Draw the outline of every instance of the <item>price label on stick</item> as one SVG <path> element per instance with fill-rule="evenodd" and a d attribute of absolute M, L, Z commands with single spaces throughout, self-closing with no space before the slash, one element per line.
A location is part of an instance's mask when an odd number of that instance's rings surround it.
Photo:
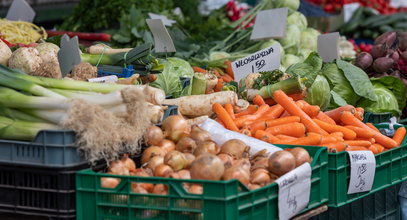
<path fill-rule="evenodd" d="M 81 60 L 79 48 L 78 37 L 76 36 L 70 39 L 65 33 L 64 35 L 61 39 L 60 45 L 60 49 L 58 53 L 58 59 L 62 75 L 64 76 L 70 72 L 75 66 L 81 62 Z"/>
<path fill-rule="evenodd" d="M 256 17 L 254 27 L 250 39 L 253 40 L 260 40 L 270 38 L 281 38 L 285 37 L 286 23 L 288 12 L 288 8 L 283 8 L 273 9 L 260 11 Z"/>
<path fill-rule="evenodd" d="M 375 175 L 376 162 L 374 155 L 371 151 L 350 151 L 348 152 L 350 159 L 351 171 L 348 192 L 348 194 L 363 192 L 370 191 L 372 187 Z"/>
<path fill-rule="evenodd" d="M 162 20 L 164 25 L 167 26 L 173 26 L 171 25 L 177 22 L 174 20 L 168 19 L 167 16 L 166 16 L 152 13 L 148 13 L 149 17 L 152 19 L 160 19 Z"/>
<path fill-rule="evenodd" d="M 309 163 L 304 163 L 304 164 L 282 176 L 275 181 L 279 187 L 278 201 L 279 219 L 282 220 L 287 220 L 294 216 L 302 210 L 308 205 L 310 196 L 311 186 L 311 175 L 312 171 Z"/>
<path fill-rule="evenodd" d="M 154 52 L 175 52 L 176 50 L 173 42 L 167 30 L 164 25 L 163 21 L 160 19 L 146 19 L 146 21 L 154 37 L 155 46 L 154 50 L 156 51 Z"/>
<path fill-rule="evenodd" d="M 232 68 L 234 72 L 235 80 L 238 82 L 248 74 L 253 73 L 267 71 L 271 71 L 280 68 L 280 61 L 281 57 L 280 50 L 280 45 L 276 43 L 269 47 L 265 49 L 259 51 L 239 60 L 232 62 Z"/>
<path fill-rule="evenodd" d="M 35 12 L 28 3 L 24 0 L 13 0 L 11 5 L 6 16 L 6 19 L 16 21 L 21 20 L 19 21 L 33 22 L 36 13 Z"/>
<path fill-rule="evenodd" d="M 323 34 L 318 36 L 317 44 L 317 50 L 319 54 L 322 58 L 324 62 L 330 62 L 336 59 L 340 58 L 339 49 L 339 40 L 340 36 L 338 32 L 334 32 L 336 33 Z"/>

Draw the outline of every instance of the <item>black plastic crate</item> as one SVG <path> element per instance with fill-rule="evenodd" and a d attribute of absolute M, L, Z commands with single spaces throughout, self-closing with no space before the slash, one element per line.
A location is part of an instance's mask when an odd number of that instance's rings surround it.
<path fill-rule="evenodd" d="M 48 219 L 76 219 L 75 182 L 75 172 L 90 167 L 86 162 L 81 164 L 62 168 L 58 167 L 30 166 L 0 163 L 0 213 L 4 213 L 23 214 L 33 216 L 45 217 Z"/>

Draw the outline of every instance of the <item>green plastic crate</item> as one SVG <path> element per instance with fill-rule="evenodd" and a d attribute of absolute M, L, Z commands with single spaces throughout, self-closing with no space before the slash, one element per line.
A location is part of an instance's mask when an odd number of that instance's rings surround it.
<path fill-rule="evenodd" d="M 278 219 L 278 187 L 276 183 L 267 186 L 250 192 L 238 180 L 220 181 L 186 180 L 151 177 L 120 176 L 121 180 L 120 184 L 114 189 L 100 188 L 100 178 L 114 176 L 109 174 L 95 172 L 90 169 L 77 172 L 76 179 L 77 220 L 96 219 L 168 219 L 173 220 L 178 219 L 257 219 Z M 328 201 L 328 193 L 327 152 L 326 148 L 307 146 L 305 147 L 313 158 L 312 166 L 311 192 L 310 201 L 306 210 L 316 207 Z M 167 184 L 169 189 L 169 195 L 142 194 L 131 193 L 131 184 L 135 182 L 142 182 Z M 181 183 L 188 183 L 202 184 L 204 193 L 202 195 L 190 194 L 185 191 Z"/>
<path fill-rule="evenodd" d="M 381 123 L 390 122 L 390 118 L 391 118 L 394 116 L 390 113 L 379 113 L 365 112 L 364 115 L 363 122 L 368 123 L 378 124 Z"/>
<path fill-rule="evenodd" d="M 328 153 L 329 192 L 329 198 L 328 207 L 339 207 L 366 196 L 400 182 L 403 180 L 407 179 L 407 137 L 403 141 L 402 146 L 384 152 L 379 154 L 375 155 L 376 161 L 376 167 L 374 183 L 370 192 L 347 194 L 350 175 L 350 170 L 349 157 L 347 152 L 332 153 Z M 379 128 L 388 128 L 388 125 L 375 125 Z M 397 128 L 401 126 L 393 126 Z"/>
<path fill-rule="evenodd" d="M 321 214 L 311 219 L 313 220 L 340 220 L 344 219 L 349 220 L 397 220 L 401 219 L 400 212 L 400 206 L 398 200 L 398 194 L 401 184 L 400 183 L 385 189 L 372 194 L 361 199 L 345 205 L 338 208 L 329 208 L 328 211 Z"/>

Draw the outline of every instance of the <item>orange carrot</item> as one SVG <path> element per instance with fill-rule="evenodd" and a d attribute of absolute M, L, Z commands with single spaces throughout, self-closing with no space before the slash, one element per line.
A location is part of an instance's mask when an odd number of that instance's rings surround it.
<path fill-rule="evenodd" d="M 277 103 L 271 98 L 266 99 L 264 100 L 266 104 L 271 105 L 269 106 L 274 105 Z"/>
<path fill-rule="evenodd" d="M 251 132 L 255 133 L 258 130 L 265 130 L 267 127 L 266 121 L 262 120 L 261 121 L 257 121 L 253 123 L 252 122 L 249 126 L 250 131 L 251 129 Z"/>
<path fill-rule="evenodd" d="M 236 125 L 233 120 L 225 109 L 218 103 L 214 103 L 212 107 L 214 112 L 215 112 L 218 118 L 224 123 L 226 128 L 230 130 L 238 132 L 239 131 Z"/>
<path fill-rule="evenodd" d="M 224 107 L 225 109 L 228 113 L 232 119 L 235 119 L 235 113 L 234 115 L 233 105 L 229 103 L 226 103 Z"/>
<path fill-rule="evenodd" d="M 217 83 L 214 89 L 215 92 L 217 92 L 221 91 L 224 85 L 224 82 L 222 78 L 219 78 Z"/>
<path fill-rule="evenodd" d="M 367 126 L 372 129 L 378 132 L 380 132 L 379 129 L 378 129 L 371 123 L 366 123 Z"/>
<path fill-rule="evenodd" d="M 225 127 L 225 124 L 218 118 L 216 118 L 216 121 L 224 127 Z"/>
<path fill-rule="evenodd" d="M 284 112 L 284 108 L 281 105 L 277 104 L 272 106 L 271 106 L 268 111 L 264 114 L 264 117 L 277 118 L 279 118 L 282 113 Z"/>
<path fill-rule="evenodd" d="M 323 112 L 321 111 L 320 111 L 315 118 L 330 124 L 336 125 L 336 122 L 331 118 Z"/>
<path fill-rule="evenodd" d="M 196 66 L 191 67 L 193 68 L 194 72 L 204 73 L 208 72 L 204 69 Z"/>
<path fill-rule="evenodd" d="M 222 73 L 221 75 L 218 68 L 214 68 L 213 70 L 213 74 L 218 77 L 221 77 Z"/>
<path fill-rule="evenodd" d="M 296 103 L 304 112 L 312 118 L 316 117 L 320 111 L 320 107 L 318 106 L 311 105 L 306 102 L 303 100 L 300 100 L 296 101 Z"/>
<path fill-rule="evenodd" d="M 244 115 L 249 115 L 255 113 L 257 111 L 258 107 L 254 105 L 249 105 L 249 107 L 245 110 L 236 114 L 235 115 L 236 118 L 240 117 Z"/>
<path fill-rule="evenodd" d="M 354 109 L 356 110 L 354 114 L 356 118 L 360 120 L 361 121 L 363 121 L 364 113 L 364 109 L 360 107 L 358 107 Z"/>
<path fill-rule="evenodd" d="M 346 149 L 346 151 L 367 151 L 368 149 L 368 148 L 361 146 L 348 146 Z"/>
<path fill-rule="evenodd" d="M 266 131 L 267 132 L 274 135 L 281 134 L 296 137 L 301 137 L 305 135 L 305 127 L 302 123 L 294 122 L 292 123 L 290 123 L 282 124 L 267 128 Z"/>
<path fill-rule="evenodd" d="M 366 139 L 359 138 L 358 139 L 354 139 L 354 141 L 367 141 L 371 143 L 372 144 L 374 144 L 376 142 L 374 138 L 366 138 L 368 139 L 364 138 Z"/>
<path fill-rule="evenodd" d="M 243 135 L 250 136 L 251 138 L 252 134 L 251 136 L 251 130 L 250 132 L 249 128 L 245 127 L 239 131 L 241 132 L 239 133 L 245 134 Z"/>
<path fill-rule="evenodd" d="M 296 139 L 298 140 L 291 141 L 285 144 L 292 145 L 319 145 L 321 141 L 321 135 L 317 136 L 318 135 L 312 135 L 310 136 L 303 137 Z"/>
<path fill-rule="evenodd" d="M 345 111 L 348 111 L 354 114 L 356 110 L 352 105 L 347 105 L 336 108 L 330 111 L 325 112 L 325 114 L 331 118 L 336 122 L 340 122 L 341 117 L 341 113 Z"/>
<path fill-rule="evenodd" d="M 382 145 L 375 143 L 376 144 L 372 144 L 372 146 L 375 146 L 378 150 L 379 153 L 382 153 L 385 149 Z"/>
<path fill-rule="evenodd" d="M 233 81 L 234 77 L 234 74 L 232 66 L 232 62 L 228 60 L 223 63 L 227 66 L 225 70 L 226 74 L 230 76 L 232 79 Z"/>
<path fill-rule="evenodd" d="M 266 127 L 271 127 L 283 124 L 291 123 L 296 122 L 300 122 L 300 117 L 296 116 L 287 116 L 289 117 L 274 119 L 275 120 L 270 120 L 266 121 Z"/>
<path fill-rule="evenodd" d="M 370 141 L 360 140 L 345 140 L 347 141 L 343 141 L 350 146 L 356 146 L 369 147 L 372 143 Z"/>
<path fill-rule="evenodd" d="M 317 119 L 313 119 L 315 123 L 319 125 L 320 127 L 326 131 L 331 133 L 334 132 L 342 132 L 344 136 L 345 139 L 349 139 L 351 140 L 356 138 L 356 133 L 353 131 L 347 128 L 337 125 L 333 125 L 322 121 Z"/>
<path fill-rule="evenodd" d="M 238 106 L 233 106 L 234 113 L 235 112 L 241 112 L 241 108 Z M 235 117 L 236 117 L 236 116 L 235 115 Z"/>
<path fill-rule="evenodd" d="M 345 150 L 347 146 L 344 142 L 340 141 L 335 141 L 337 142 L 325 143 L 319 145 L 322 146 L 327 147 L 329 152 L 333 153 L 340 152 Z"/>
<path fill-rule="evenodd" d="M 321 144 L 332 143 L 337 142 L 338 140 L 335 136 L 327 135 L 323 136 L 322 135 Z"/>
<path fill-rule="evenodd" d="M 230 76 L 226 74 L 222 76 L 221 75 L 221 80 L 222 78 L 224 82 L 228 83 L 234 80 L 233 79 L 231 76 Z"/>
<path fill-rule="evenodd" d="M 343 140 L 343 133 L 341 132 L 333 132 L 328 135 L 333 136 L 337 138 L 337 139 L 341 139 L 342 142 Z"/>
<path fill-rule="evenodd" d="M 341 121 L 346 125 L 350 125 L 355 126 L 369 130 L 373 133 L 373 137 L 376 141 L 377 142 L 387 148 L 393 148 L 398 146 L 396 141 L 382 134 L 376 130 L 373 129 L 359 120 L 350 112 L 344 111 L 341 116 Z"/>
<path fill-rule="evenodd" d="M 255 138 L 262 140 L 269 143 L 273 143 L 279 141 L 279 139 L 273 135 L 262 130 L 259 130 L 255 132 L 254 135 Z"/>
<path fill-rule="evenodd" d="M 304 92 L 290 94 L 286 95 L 288 96 L 294 100 L 294 101 L 303 100 L 306 96 L 306 90 L 302 91 Z"/>
<path fill-rule="evenodd" d="M 284 111 L 282 115 L 280 116 L 281 118 L 291 116 L 291 115 L 288 111 Z"/>
<path fill-rule="evenodd" d="M 255 95 L 252 101 L 253 103 L 259 106 L 266 104 L 264 100 L 261 96 L 257 94 L 258 95 Z"/>
<path fill-rule="evenodd" d="M 404 127 L 399 127 L 396 131 L 393 137 L 393 139 L 398 145 L 399 146 L 400 146 L 404 139 L 406 134 L 406 128 Z"/>
<path fill-rule="evenodd" d="M 368 147 L 368 151 L 369 150 L 373 152 L 373 154 L 377 154 L 381 152 L 380 151 L 377 147 L 378 146 L 372 145 Z"/>
<path fill-rule="evenodd" d="M 298 138 L 286 135 L 279 134 L 279 135 L 274 136 L 278 138 L 281 140 L 289 141 L 293 141 L 297 139 Z"/>
<path fill-rule="evenodd" d="M 256 120 L 262 116 L 269 108 L 270 107 L 266 104 L 261 106 L 260 106 L 257 111 L 253 114 L 249 115 L 245 115 L 237 118 L 235 119 L 235 123 L 237 127 L 241 127 L 245 121 L 252 120 L 252 121 Z"/>
<path fill-rule="evenodd" d="M 315 132 L 324 135 L 328 133 L 319 127 L 309 116 L 296 105 L 294 101 L 287 96 L 282 90 L 278 90 L 274 92 L 273 97 L 276 101 L 279 104 L 289 113 L 294 116 L 298 116 L 301 118 L 301 122 L 304 124 L 308 131 L 313 132 Z"/>
<path fill-rule="evenodd" d="M 371 138 L 373 137 L 373 133 L 368 130 L 358 127 L 354 126 L 346 126 L 344 127 L 352 130 L 357 134 L 357 138 Z"/>

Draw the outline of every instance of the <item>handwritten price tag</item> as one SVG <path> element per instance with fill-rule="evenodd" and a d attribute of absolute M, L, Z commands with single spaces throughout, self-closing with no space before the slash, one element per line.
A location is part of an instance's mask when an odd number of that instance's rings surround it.
<path fill-rule="evenodd" d="M 280 61 L 281 57 L 280 50 L 280 46 L 277 44 L 275 44 L 265 49 L 261 50 L 246 57 L 236 61 L 232 63 L 232 68 L 235 75 L 235 81 L 239 82 L 243 78 L 248 74 L 253 73 L 267 71 L 271 71 L 280 68 Z"/>
<path fill-rule="evenodd" d="M 348 191 L 348 194 L 363 192 L 370 191 L 372 187 L 375 175 L 376 162 L 374 155 L 371 151 L 349 151 L 348 153 L 350 158 L 351 168 L 351 173 Z"/>
<path fill-rule="evenodd" d="M 319 54 L 322 58 L 324 62 L 330 62 L 336 59 L 340 58 L 339 51 L 339 40 L 340 36 L 338 32 L 333 32 L 335 33 L 323 34 L 318 36 L 317 44 L 317 50 Z"/>
<path fill-rule="evenodd" d="M 304 164 L 277 179 L 276 182 L 279 187 L 278 203 L 279 211 L 279 220 L 285 220 L 289 219 L 294 216 L 306 207 L 308 204 L 310 196 L 311 184 L 311 175 L 312 171 L 309 163 L 304 163 Z"/>

